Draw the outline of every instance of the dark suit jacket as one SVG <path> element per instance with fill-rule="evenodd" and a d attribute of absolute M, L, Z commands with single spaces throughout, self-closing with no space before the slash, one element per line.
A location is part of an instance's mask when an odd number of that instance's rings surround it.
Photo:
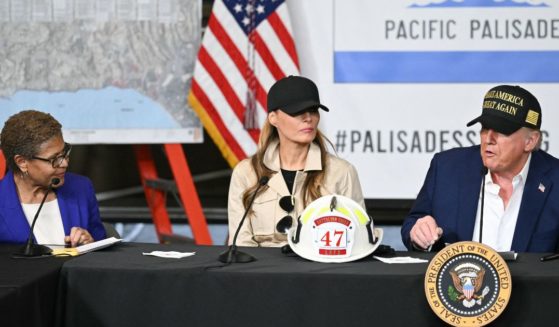
<path fill-rule="evenodd" d="M 482 162 L 479 145 L 466 148 L 459 148 L 446 151 L 436 154 L 433 158 L 423 186 L 410 212 L 404 221 L 401 232 L 403 242 L 408 249 L 413 250 L 410 238 L 410 231 L 417 220 L 427 215 L 433 216 L 444 232 L 442 237 L 433 249 L 438 250 L 446 243 L 472 240 L 482 180 Z M 512 243 L 511 250 L 518 252 L 556 252 L 559 242 L 559 160 L 542 151 L 533 152 Z"/>
<path fill-rule="evenodd" d="M 98 205 L 91 181 L 86 177 L 70 173 L 65 173 L 64 184 L 60 187 L 53 190 L 56 193 L 64 227 L 65 235 L 69 235 L 71 227 L 81 227 L 87 229 L 95 240 L 99 240 L 106 237 L 105 231 L 100 219 Z M 30 231 L 30 226 L 24 214 L 17 192 L 14 180 L 13 172 L 9 171 L 0 182 L 0 243 L 25 243 Z"/>

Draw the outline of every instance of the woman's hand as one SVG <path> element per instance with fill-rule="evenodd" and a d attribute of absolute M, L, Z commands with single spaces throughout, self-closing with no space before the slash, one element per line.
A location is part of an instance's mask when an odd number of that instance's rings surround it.
<path fill-rule="evenodd" d="M 81 245 L 92 243 L 94 240 L 90 233 L 85 229 L 80 227 L 72 227 L 71 230 L 70 235 L 65 237 L 65 243 L 71 245 L 71 247 L 75 247 Z"/>

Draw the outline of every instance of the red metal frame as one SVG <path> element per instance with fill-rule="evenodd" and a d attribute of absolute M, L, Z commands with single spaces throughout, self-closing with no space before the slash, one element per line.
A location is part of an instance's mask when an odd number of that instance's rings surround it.
<path fill-rule="evenodd" d="M 164 147 L 167 154 L 170 167 L 172 171 L 186 215 L 188 218 L 196 244 L 203 245 L 211 245 L 212 241 L 204 214 L 202 208 L 185 155 L 181 144 L 165 144 Z"/>
<path fill-rule="evenodd" d="M 195 243 L 202 245 L 211 245 L 212 241 L 206 221 L 192 177 L 181 144 L 165 144 L 164 148 L 167 154 L 170 167 L 174 177 L 184 209 L 193 233 Z M 157 179 L 157 171 L 148 145 L 134 145 L 134 149 L 142 183 L 144 187 L 145 196 L 152 215 L 158 238 L 162 242 L 162 235 L 172 234 L 172 228 L 166 207 L 165 200 L 165 195 L 163 191 L 147 187 L 145 181 L 149 179 Z"/>
<path fill-rule="evenodd" d="M 160 242 L 162 241 L 162 234 L 172 234 L 172 228 L 165 203 L 165 196 L 163 191 L 154 189 L 146 186 L 146 180 L 158 178 L 156 168 L 148 145 L 133 145 L 142 184 L 143 185 L 147 203 L 150 209 L 156 232 L 157 235 Z"/>

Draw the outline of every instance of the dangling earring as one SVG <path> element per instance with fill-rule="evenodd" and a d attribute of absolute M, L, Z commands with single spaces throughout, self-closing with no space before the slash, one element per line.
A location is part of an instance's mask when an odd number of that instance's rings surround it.
<path fill-rule="evenodd" d="M 28 171 L 22 171 L 22 175 L 21 173 L 23 179 L 27 178 L 29 176 Z"/>

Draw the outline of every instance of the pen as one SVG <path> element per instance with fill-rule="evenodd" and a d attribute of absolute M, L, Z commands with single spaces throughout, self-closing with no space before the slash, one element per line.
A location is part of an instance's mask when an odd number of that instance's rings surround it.
<path fill-rule="evenodd" d="M 542 262 L 556 259 L 559 259 L 559 254 L 557 253 L 555 254 L 553 254 L 541 257 L 540 259 Z"/>

